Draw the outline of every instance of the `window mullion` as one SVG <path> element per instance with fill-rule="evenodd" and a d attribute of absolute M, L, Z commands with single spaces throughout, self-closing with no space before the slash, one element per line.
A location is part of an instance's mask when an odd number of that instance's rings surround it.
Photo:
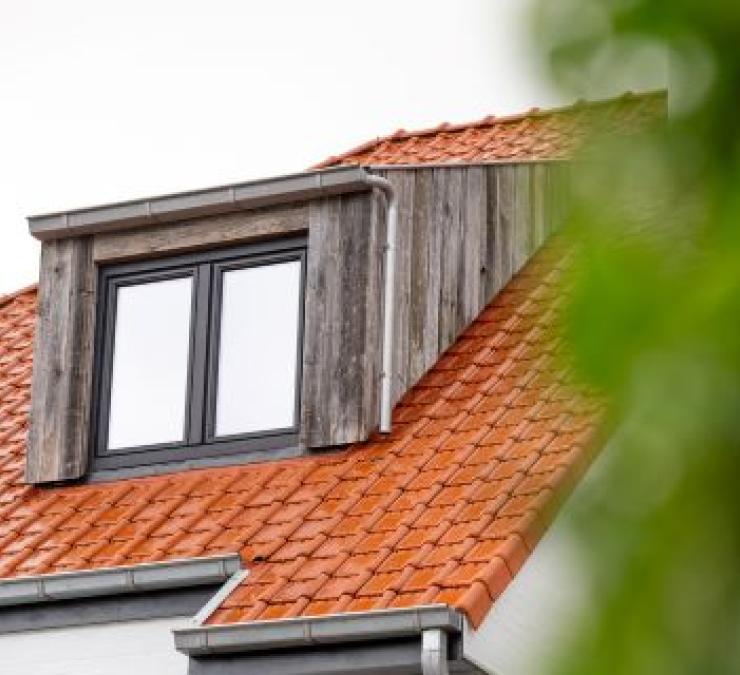
<path fill-rule="evenodd" d="M 190 399 L 187 437 L 189 445 L 198 445 L 204 443 L 204 421 L 206 405 L 206 377 L 208 354 L 209 324 L 212 278 L 211 264 L 202 264 L 197 267 L 195 278 L 196 282 L 194 305 L 192 335 L 193 344 L 191 354 Z"/>

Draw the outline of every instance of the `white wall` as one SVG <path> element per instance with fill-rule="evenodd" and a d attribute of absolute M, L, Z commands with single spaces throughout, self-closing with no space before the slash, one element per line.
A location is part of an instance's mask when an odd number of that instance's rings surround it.
<path fill-rule="evenodd" d="M 187 675 L 187 657 L 175 650 L 171 629 L 187 625 L 188 617 L 150 620 L 110 623 L 97 625 L 6 634 L 0 635 L 0 675 Z"/>
<path fill-rule="evenodd" d="M 576 626 L 598 599 L 592 597 L 573 537 L 567 522 L 569 513 L 579 501 L 588 503 L 588 492 L 599 489 L 598 482 L 606 469 L 611 451 L 607 445 L 515 578 L 495 604 L 477 631 L 466 626 L 464 637 L 465 656 L 487 672 L 497 675 L 541 675 L 547 671 L 546 665 L 554 659 L 573 634 Z"/>
<path fill-rule="evenodd" d="M 556 655 L 558 649 L 568 635 L 574 618 L 583 606 L 583 590 L 579 582 L 578 562 L 575 558 L 568 533 L 557 524 L 548 532 L 502 596 L 498 600 L 478 630 L 466 629 L 464 639 L 466 657 L 495 675 L 539 675 L 544 672 L 544 665 Z"/>

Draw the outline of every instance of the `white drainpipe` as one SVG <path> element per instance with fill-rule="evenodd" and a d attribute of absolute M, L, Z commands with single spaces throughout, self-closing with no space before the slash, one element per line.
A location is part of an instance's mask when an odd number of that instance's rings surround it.
<path fill-rule="evenodd" d="M 423 631 L 422 636 L 422 652 L 421 661 L 423 675 L 449 675 L 447 648 L 447 632 L 438 628 L 431 628 Z"/>
<path fill-rule="evenodd" d="M 384 283 L 383 312 L 382 361 L 380 407 L 380 433 L 387 433 L 391 432 L 393 357 L 394 333 L 395 278 L 395 260 L 396 238 L 398 215 L 398 201 L 396 193 L 390 181 L 379 176 L 368 175 L 366 181 L 369 185 L 382 191 L 385 196 L 387 206 Z"/>

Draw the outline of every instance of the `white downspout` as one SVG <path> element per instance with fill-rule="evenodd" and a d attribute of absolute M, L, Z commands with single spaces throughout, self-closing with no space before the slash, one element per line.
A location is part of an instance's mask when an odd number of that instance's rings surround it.
<path fill-rule="evenodd" d="M 424 630 L 422 634 L 422 647 L 421 662 L 423 675 L 449 675 L 447 652 L 447 634 L 443 629 L 436 628 Z"/>
<path fill-rule="evenodd" d="M 390 181 L 380 176 L 368 175 L 366 179 L 367 184 L 382 191 L 385 196 L 387 206 L 384 283 L 383 312 L 382 359 L 381 374 L 380 417 L 380 433 L 389 433 L 391 429 L 392 403 L 393 352 L 394 340 L 395 268 L 396 237 L 398 216 L 398 199 L 395 191 Z"/>

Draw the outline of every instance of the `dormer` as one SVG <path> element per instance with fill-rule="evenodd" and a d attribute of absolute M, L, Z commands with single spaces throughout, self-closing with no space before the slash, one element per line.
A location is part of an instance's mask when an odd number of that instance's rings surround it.
<path fill-rule="evenodd" d="M 399 399 L 428 369 L 554 229 L 563 206 L 555 203 L 565 169 L 555 162 L 471 166 L 339 168 L 30 218 L 30 232 L 42 242 L 39 297 L 26 479 L 35 484 L 156 473 L 195 466 L 285 458 L 366 440 L 383 422 L 384 373 L 390 405 Z M 389 240 L 387 228 L 397 206 L 397 231 Z M 384 317 L 384 300 L 391 298 L 391 313 Z"/>

